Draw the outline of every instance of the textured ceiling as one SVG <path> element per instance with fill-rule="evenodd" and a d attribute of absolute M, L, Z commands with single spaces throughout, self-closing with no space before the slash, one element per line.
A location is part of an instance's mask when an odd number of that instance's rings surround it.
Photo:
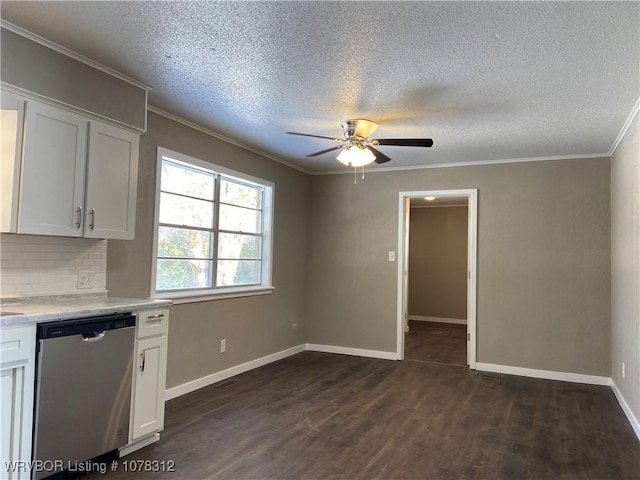
<path fill-rule="evenodd" d="M 151 85 L 150 104 L 205 127 L 271 157 L 281 159 L 310 172 L 343 170 L 333 153 L 307 159 L 305 155 L 332 146 L 330 141 L 286 135 L 285 130 L 341 137 L 340 121 L 349 118 L 365 118 L 381 123 L 374 137 L 433 137 L 434 148 L 379 147 L 394 160 L 383 167 L 403 167 L 512 159 L 608 154 L 640 96 L 640 2 L 238 2 L 15 2 L 1 1 L 1 18 Z"/>

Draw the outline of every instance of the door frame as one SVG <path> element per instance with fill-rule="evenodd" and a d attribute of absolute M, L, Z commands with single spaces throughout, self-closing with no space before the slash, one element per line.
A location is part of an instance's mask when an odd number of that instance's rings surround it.
<path fill-rule="evenodd" d="M 396 354 L 398 360 L 404 360 L 405 332 L 405 325 L 408 313 L 408 270 L 410 198 L 423 198 L 427 196 L 446 197 L 468 197 L 468 219 L 467 266 L 468 270 L 467 279 L 467 356 L 469 368 L 474 370 L 476 366 L 477 308 L 477 253 L 478 189 L 456 189 L 449 190 L 399 191 L 398 228 L 398 269 L 397 292 L 397 347 Z"/>

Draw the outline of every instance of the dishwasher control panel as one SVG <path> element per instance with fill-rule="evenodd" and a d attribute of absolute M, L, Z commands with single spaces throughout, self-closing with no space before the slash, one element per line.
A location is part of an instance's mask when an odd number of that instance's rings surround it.
<path fill-rule="evenodd" d="M 101 332 L 135 326 L 136 321 L 135 316 L 130 313 L 117 314 L 57 321 L 38 324 L 37 339 L 44 339 L 61 337 L 66 336 Z"/>

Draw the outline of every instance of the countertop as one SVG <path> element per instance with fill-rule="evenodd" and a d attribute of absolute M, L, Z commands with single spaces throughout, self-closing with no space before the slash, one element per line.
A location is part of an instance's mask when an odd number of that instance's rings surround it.
<path fill-rule="evenodd" d="M 173 303 L 169 300 L 129 298 L 98 296 L 90 296 L 86 297 L 78 296 L 53 296 L 49 297 L 35 297 L 20 299 L 0 299 L 0 327 L 19 326 L 66 319 L 118 313 L 124 313 L 139 310 L 158 308 L 167 308 Z"/>

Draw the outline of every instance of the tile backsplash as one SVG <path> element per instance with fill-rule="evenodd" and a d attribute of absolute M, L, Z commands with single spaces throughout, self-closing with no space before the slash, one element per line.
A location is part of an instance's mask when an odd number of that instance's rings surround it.
<path fill-rule="evenodd" d="M 0 234 L 0 297 L 30 296 L 41 295 L 106 292 L 107 240 L 6 234 Z M 90 288 L 78 289 L 78 272 L 88 272 L 91 280 Z"/>

